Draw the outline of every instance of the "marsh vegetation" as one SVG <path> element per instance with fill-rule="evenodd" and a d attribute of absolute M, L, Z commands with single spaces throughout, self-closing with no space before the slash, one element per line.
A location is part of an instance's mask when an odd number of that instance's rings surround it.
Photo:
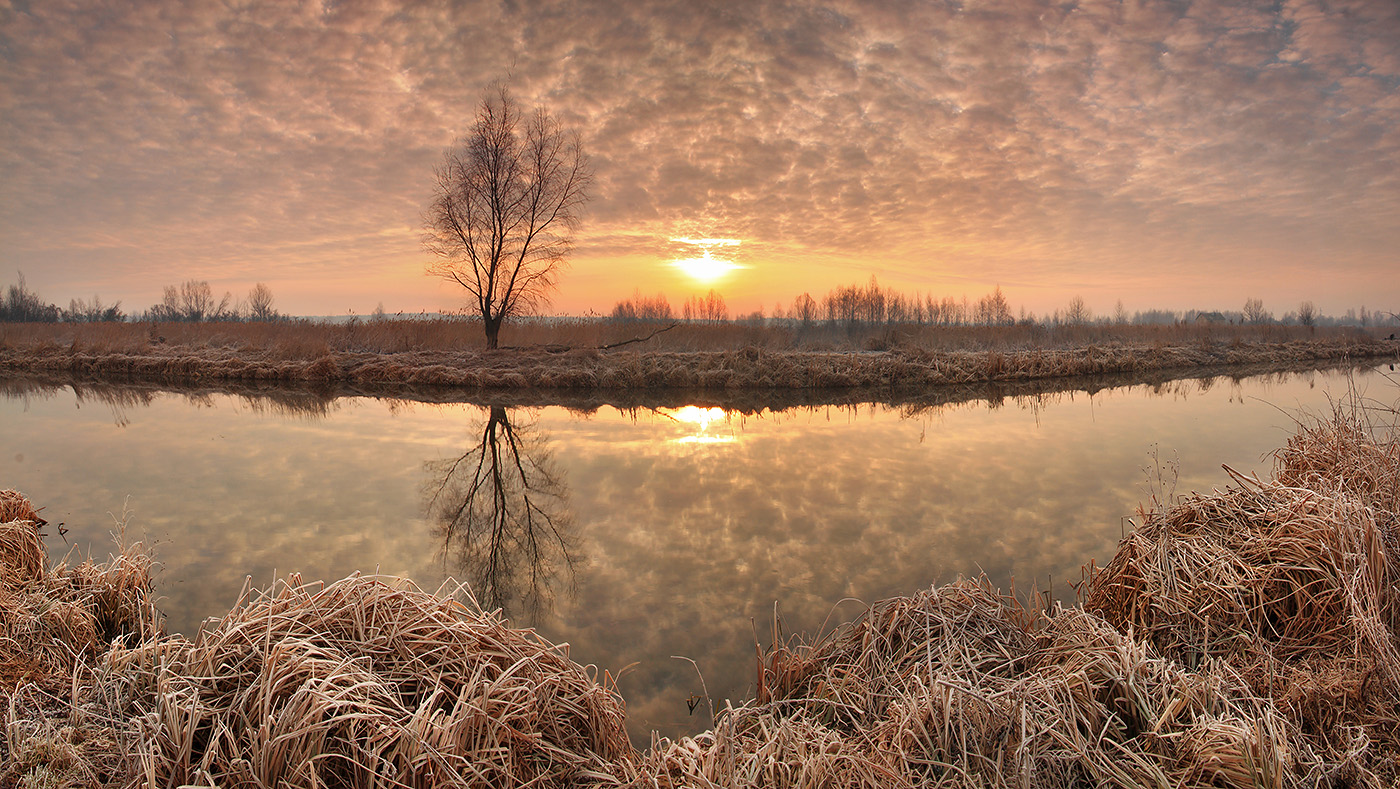
<path fill-rule="evenodd" d="M 801 390 L 879 388 L 893 391 L 972 383 L 1032 381 L 1070 376 L 1147 373 L 1258 364 L 1305 365 L 1373 358 L 1396 358 L 1400 345 L 1375 329 L 1299 327 L 1276 325 L 1075 326 L 863 327 L 853 332 L 836 325 L 652 324 L 627 321 L 597 321 L 519 325 L 511 334 L 512 349 L 486 350 L 471 321 L 413 320 L 351 323 L 0 324 L 0 371 L 11 373 L 58 373 L 160 381 L 276 381 L 318 385 L 415 386 L 502 390 Z"/>

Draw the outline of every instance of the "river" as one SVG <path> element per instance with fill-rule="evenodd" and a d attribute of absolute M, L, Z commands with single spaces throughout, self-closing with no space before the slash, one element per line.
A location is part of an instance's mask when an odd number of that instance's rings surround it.
<path fill-rule="evenodd" d="M 155 578 L 170 632 L 193 633 L 204 618 L 227 612 L 248 578 L 260 588 L 294 571 L 308 581 L 379 572 L 408 578 L 430 590 L 452 577 L 467 583 L 481 603 L 569 648 L 571 658 L 620 676 L 633 738 L 645 744 L 653 730 L 669 737 L 709 728 L 703 702 L 692 713 L 687 702 L 707 688 L 716 706 L 748 696 L 754 676 L 755 642 L 770 643 L 776 619 L 784 635 L 816 632 L 858 612 L 861 604 L 983 572 L 997 586 L 1024 594 L 1034 586 L 1070 603 L 1085 562 L 1107 562 L 1141 502 L 1227 485 L 1223 463 L 1242 473 L 1268 473 L 1270 451 L 1285 444 L 1296 423 L 1353 394 L 1396 402 L 1395 373 L 1379 368 L 1207 377 L 1097 389 L 931 399 L 727 410 L 709 405 L 519 405 L 274 392 L 167 391 L 151 387 L 0 380 L 0 485 L 25 492 L 50 522 L 46 540 L 53 559 L 70 550 L 106 557 L 116 533 L 151 547 L 161 566 Z"/>

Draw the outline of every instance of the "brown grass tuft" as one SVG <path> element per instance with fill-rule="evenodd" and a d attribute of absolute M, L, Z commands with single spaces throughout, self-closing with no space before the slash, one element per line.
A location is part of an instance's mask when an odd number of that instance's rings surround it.
<path fill-rule="evenodd" d="M 1368 785 L 1400 778 L 1394 758 L 1400 749 L 1400 562 L 1395 547 L 1396 481 L 1400 476 L 1400 459 L 1395 432 L 1377 434 L 1349 411 L 1304 427 L 1276 456 L 1275 478 L 1265 481 L 1234 475 L 1237 485 L 1211 495 L 1192 495 L 1165 510 L 1142 511 L 1143 526 L 1127 538 L 1109 564 L 1091 576 L 1084 602 L 1085 608 L 1190 667 L 1221 660 L 1242 675 L 1257 694 L 1273 699 L 1295 720 L 1314 748 L 1352 766 Z"/>
<path fill-rule="evenodd" d="M 250 786 L 370 786 L 389 775 L 405 786 L 564 786 L 617 785 L 629 776 L 632 751 L 625 732 L 623 706 L 614 690 L 529 631 L 510 629 L 499 619 L 393 579 L 353 577 L 328 585 L 301 584 L 296 578 L 245 601 L 191 643 L 180 639 L 156 642 L 109 657 L 109 666 L 148 688 L 134 712 L 143 720 L 139 751 L 149 779 L 170 786 L 201 781 Z"/>
<path fill-rule="evenodd" d="M 864 617 L 815 645 L 770 649 L 764 668 L 769 697 L 722 711 L 713 731 L 677 742 L 662 740 L 647 755 L 646 772 L 662 787 L 791 787 L 819 785 L 902 787 L 996 787 L 1295 786 L 1315 760 L 1310 752 L 1297 752 L 1291 723 L 1221 663 L 1192 673 L 1080 610 L 1059 610 L 1039 618 L 979 583 L 963 582 L 875 605 Z"/>

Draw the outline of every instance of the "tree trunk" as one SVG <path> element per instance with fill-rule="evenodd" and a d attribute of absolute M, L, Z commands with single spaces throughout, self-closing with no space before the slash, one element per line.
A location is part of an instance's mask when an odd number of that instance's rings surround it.
<path fill-rule="evenodd" d="M 500 315 L 495 317 L 484 318 L 484 324 L 487 342 L 487 350 L 494 350 L 498 348 L 498 343 L 499 333 L 502 322 Z"/>

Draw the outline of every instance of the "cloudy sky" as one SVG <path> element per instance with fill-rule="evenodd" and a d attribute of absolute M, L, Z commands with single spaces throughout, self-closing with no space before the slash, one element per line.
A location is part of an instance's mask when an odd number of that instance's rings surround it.
<path fill-rule="evenodd" d="M 1326 312 L 1400 306 L 1400 4 L 1393 0 L 926 0 L 866 2 L 538 1 L 431 3 L 360 2 L 121 2 L 0 0 L 0 285 L 20 272 L 50 302 L 96 294 L 138 310 L 158 299 L 162 286 L 196 278 L 240 296 L 257 280 L 270 284 L 282 311 L 311 315 L 459 307 L 459 295 L 425 274 L 420 220 L 431 196 L 432 170 L 453 138 L 469 129 L 484 89 L 504 78 L 523 106 L 543 106 L 581 134 L 597 179 L 552 311 L 605 311 L 636 288 L 680 301 L 709 287 L 668 264 L 695 252 L 672 238 L 723 237 L 741 242 L 714 252 L 743 266 L 712 285 L 743 312 L 870 278 L 912 292 L 976 297 L 999 284 L 1013 303 L 1044 313 L 1081 294 L 1091 307 L 1237 309 L 1252 296 L 1280 315 L 1309 297 Z"/>

